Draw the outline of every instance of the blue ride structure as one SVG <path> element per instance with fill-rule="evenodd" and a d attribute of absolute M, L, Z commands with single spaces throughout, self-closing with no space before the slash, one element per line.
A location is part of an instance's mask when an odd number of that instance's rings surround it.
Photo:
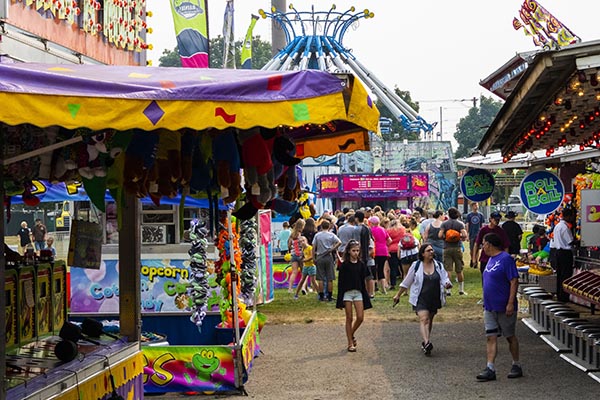
<path fill-rule="evenodd" d="M 352 7 L 345 11 L 337 11 L 334 3 L 328 11 L 315 11 L 314 6 L 308 11 L 299 11 L 290 3 L 287 13 L 272 7 L 270 12 L 260 9 L 258 14 L 264 19 L 269 18 L 283 30 L 287 44 L 261 69 L 266 70 L 296 70 L 315 69 L 338 73 L 350 72 L 359 78 L 363 83 L 394 116 L 401 124 L 406 131 L 417 133 L 424 138 L 433 131 L 436 124 L 429 124 L 407 103 L 379 79 L 347 48 L 343 44 L 343 40 L 348 28 L 357 26 L 361 19 L 370 19 L 374 17 L 374 13 L 368 10 L 358 11 Z"/>

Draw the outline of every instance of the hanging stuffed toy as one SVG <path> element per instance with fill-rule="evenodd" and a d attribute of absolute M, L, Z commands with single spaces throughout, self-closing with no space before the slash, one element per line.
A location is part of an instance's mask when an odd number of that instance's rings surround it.
<path fill-rule="evenodd" d="M 248 130 L 239 130 L 238 137 L 241 146 L 241 150 L 244 172 L 244 177 L 247 185 L 250 189 L 250 194 L 256 197 L 256 201 L 263 205 L 276 195 L 271 189 L 273 182 L 269 183 L 268 173 L 273 167 L 269 150 L 265 139 L 261 136 L 259 128 L 253 128 Z"/>
<path fill-rule="evenodd" d="M 126 151 L 124 163 L 124 174 L 123 185 L 126 190 L 140 198 L 148 196 L 148 182 L 154 177 L 149 177 L 149 173 L 154 165 L 159 137 L 156 131 L 142 131 L 136 130 Z"/>
<path fill-rule="evenodd" d="M 192 159 L 194 147 L 196 146 L 198 140 L 198 136 L 197 132 L 190 129 L 184 129 L 181 134 L 180 138 L 181 142 L 181 176 L 180 183 L 182 187 L 187 188 L 189 187 L 192 174 Z"/>
<path fill-rule="evenodd" d="M 228 129 L 224 131 L 215 131 L 213 137 L 213 155 L 217 171 L 217 181 L 221 189 L 221 195 L 225 204 L 235 201 L 241 192 L 240 158 L 235 133 L 233 129 Z"/>
<path fill-rule="evenodd" d="M 160 204 L 160 197 L 164 196 L 171 198 L 177 196 L 178 185 L 181 175 L 181 140 L 179 132 L 174 132 L 162 129 L 156 131 L 159 138 L 155 163 L 154 163 L 152 176 L 154 180 L 150 181 L 148 186 L 151 197 L 155 203 Z"/>

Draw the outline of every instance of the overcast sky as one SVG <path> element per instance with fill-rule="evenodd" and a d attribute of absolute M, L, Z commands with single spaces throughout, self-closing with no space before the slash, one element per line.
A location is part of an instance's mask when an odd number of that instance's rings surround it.
<path fill-rule="evenodd" d="M 521 30 L 515 31 L 511 25 L 523 2 L 518 0 L 425 0 L 415 1 L 371 0 L 356 1 L 288 0 L 298 11 L 309 11 L 313 4 L 317 10 L 327 11 L 334 3 L 337 11 L 346 11 L 353 5 L 358 11 L 367 8 L 375 14 L 374 19 L 361 19 L 358 28 L 348 30 L 343 43 L 376 76 L 387 86 L 409 91 L 413 100 L 420 102 L 420 114 L 430 123 L 440 120 L 440 106 L 442 114 L 444 140 L 450 140 L 456 124 L 472 105 L 471 101 L 460 100 L 493 95 L 479 85 L 479 81 L 496 70 L 518 52 L 535 50 L 534 43 Z M 584 41 L 600 39 L 600 0 L 539 0 L 540 4 Z M 172 49 L 177 45 L 168 0 L 147 0 L 147 8 L 154 12 L 148 23 L 155 31 L 148 37 L 154 48 L 148 56 L 156 66 L 163 49 Z M 235 0 L 235 38 L 242 39 L 249 25 L 252 12 L 257 15 L 260 8 L 270 11 L 271 0 Z M 223 17 L 226 0 L 208 0 L 209 34 L 212 39 L 222 33 Z M 253 32 L 268 42 L 271 38 L 270 20 L 259 19 Z"/>

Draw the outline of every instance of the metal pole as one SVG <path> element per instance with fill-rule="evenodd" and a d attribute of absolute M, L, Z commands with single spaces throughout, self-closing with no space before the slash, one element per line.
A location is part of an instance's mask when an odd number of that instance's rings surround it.
<path fill-rule="evenodd" d="M 439 140 L 442 141 L 443 139 L 443 107 L 440 106 L 440 124 L 439 122 L 440 127 Z"/>
<path fill-rule="evenodd" d="M 5 381 L 6 373 L 6 318 L 5 273 L 6 262 L 3 250 L 0 256 L 0 400 L 6 399 L 7 381 Z M 2 218 L 0 222 L 0 236 L 4 245 L 5 230 L 4 217 L 5 213 L 4 204 L 4 200 L 0 204 L 0 214 Z M 0 168 L 0 194 L 3 200 L 4 198 L 4 168 Z M 0 159 L 4 151 L 4 138 L 5 132 L 0 132 Z M 0 165 L 4 165 L 1 161 Z"/>

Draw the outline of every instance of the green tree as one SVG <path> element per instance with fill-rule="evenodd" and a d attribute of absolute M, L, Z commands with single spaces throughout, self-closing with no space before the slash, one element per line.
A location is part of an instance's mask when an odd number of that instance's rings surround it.
<path fill-rule="evenodd" d="M 271 58 L 271 43 L 261 40 L 260 36 L 255 36 L 253 40 L 252 63 L 253 69 L 261 69 Z M 210 68 L 222 68 L 223 64 L 223 55 L 224 43 L 223 36 L 219 36 L 210 40 L 209 49 L 209 62 Z M 165 49 L 162 56 L 159 59 L 159 66 L 164 67 L 181 67 L 181 62 L 177 46 L 172 51 Z M 241 69 L 240 55 L 243 41 L 239 40 L 234 43 L 236 58 L 236 67 Z"/>
<path fill-rule="evenodd" d="M 479 100 L 481 106 L 477 107 L 472 107 L 469 111 L 467 116 L 460 119 L 454 136 L 459 146 L 455 153 L 455 158 L 469 157 L 479 144 L 487 129 L 494 119 L 502 106 L 502 102 L 497 101 L 490 97 L 481 96 Z"/>
<path fill-rule="evenodd" d="M 380 116 L 390 118 L 392 121 L 390 134 L 384 134 L 383 137 L 386 140 L 396 140 L 400 141 L 405 139 L 412 140 L 419 140 L 419 136 L 417 133 L 406 131 L 397 118 L 398 116 L 394 114 L 379 100 L 377 100 L 376 105 L 380 112 Z M 418 112 L 420 107 L 418 102 L 414 102 L 412 99 L 409 91 L 403 91 L 395 86 L 394 89 L 395 94 L 397 95 L 417 112 Z"/>

